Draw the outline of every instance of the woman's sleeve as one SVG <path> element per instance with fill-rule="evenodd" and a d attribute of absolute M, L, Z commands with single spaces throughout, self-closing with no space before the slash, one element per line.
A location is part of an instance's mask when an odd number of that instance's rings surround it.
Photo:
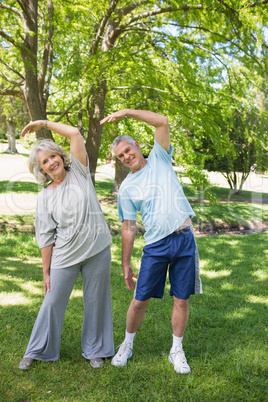
<path fill-rule="evenodd" d="M 53 219 L 51 215 L 49 214 L 42 197 L 38 198 L 35 219 L 35 230 L 36 238 L 39 248 L 42 248 L 55 243 L 57 223 Z"/>
<path fill-rule="evenodd" d="M 91 177 L 90 175 L 89 164 L 88 155 L 87 158 L 87 166 L 85 167 L 71 152 L 71 169 L 72 169 L 77 172 L 86 178 Z"/>

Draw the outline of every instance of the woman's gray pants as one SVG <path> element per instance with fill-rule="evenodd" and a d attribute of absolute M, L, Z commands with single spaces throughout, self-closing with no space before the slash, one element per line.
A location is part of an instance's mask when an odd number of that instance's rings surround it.
<path fill-rule="evenodd" d="M 110 272 L 111 258 L 110 245 L 104 250 L 83 262 L 64 269 L 51 269 L 50 274 L 50 291 L 46 295 L 35 322 L 27 348 L 24 357 L 29 357 L 37 360 L 50 361 L 58 360 L 60 355 L 60 350 L 61 336 L 65 311 L 73 288 L 80 271 L 83 279 L 83 291 L 84 313 L 83 325 L 81 341 L 82 347 L 82 355 L 87 359 L 92 359 L 98 357 L 104 358 L 114 355 L 110 282 Z"/>

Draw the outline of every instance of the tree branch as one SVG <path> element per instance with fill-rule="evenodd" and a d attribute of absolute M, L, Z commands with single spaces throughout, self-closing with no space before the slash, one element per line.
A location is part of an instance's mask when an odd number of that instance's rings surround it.
<path fill-rule="evenodd" d="M 0 31 L 0 36 L 9 42 L 16 47 L 18 47 L 18 46 L 12 37 L 11 37 L 4 32 L 2 31 Z"/>
<path fill-rule="evenodd" d="M 3 96 L 14 96 L 19 98 L 23 100 L 25 100 L 24 97 L 23 93 L 20 91 L 18 91 L 14 89 L 6 89 L 4 90 L 0 89 L 0 95 Z"/>
<path fill-rule="evenodd" d="M 9 10 L 18 15 L 22 18 L 22 14 L 19 10 L 14 7 L 8 5 L 2 2 L 0 4 L 0 8 L 6 9 Z"/>
<path fill-rule="evenodd" d="M 143 19 L 147 19 L 150 17 L 155 16 L 161 14 L 169 13 L 177 11 L 201 10 L 205 7 L 201 4 L 199 5 L 191 5 L 193 6 L 186 5 L 178 7 L 173 8 L 171 7 L 157 9 L 147 12 L 142 13 L 135 16 L 134 16 L 127 21 L 123 24 L 121 24 L 118 28 L 118 30 L 122 31 L 127 27 L 137 21 L 139 21 Z"/>
<path fill-rule="evenodd" d="M 220 56 L 222 59 L 222 55 L 220 53 L 216 52 L 212 49 L 206 49 L 205 47 L 198 44 L 192 41 L 186 40 L 180 40 L 180 42 L 192 45 L 193 46 L 199 48 L 207 53 L 211 54 L 219 60 L 223 65 L 227 68 L 225 64 L 218 58 Z M 218 34 L 221 37 L 226 41 L 227 41 L 245 54 L 258 64 L 261 68 L 261 64 L 258 58 L 249 54 L 247 51 L 236 43 L 235 43 L 230 39 Z M 155 31 L 154 29 L 153 33 L 158 35 L 165 39 L 166 38 L 170 38 L 174 40 L 174 36 L 168 34 L 162 31 Z M 181 27 L 191 28 L 202 29 L 206 31 L 206 28 L 200 27 L 183 26 Z M 138 28 L 139 31 L 145 31 L 152 32 L 148 29 L 144 29 Z M 217 32 L 215 32 L 208 30 L 210 32 L 216 35 L 217 35 Z M 175 24 L 175 26 L 179 26 L 181 25 Z"/>
<path fill-rule="evenodd" d="M 54 12 L 53 2 L 50 0 L 47 1 L 48 17 L 48 36 L 45 44 L 44 45 L 43 55 L 42 57 L 40 70 L 38 76 L 38 78 L 39 92 L 41 96 L 44 96 L 44 89 L 46 85 L 45 80 L 49 60 L 53 62 L 53 47 L 52 40 L 54 32 L 53 18 Z M 49 77 L 49 81 L 50 81 L 52 74 L 52 69 L 50 64 Z M 47 87 L 48 89 L 49 82 L 47 83 Z"/>
<path fill-rule="evenodd" d="M 138 90 L 142 89 L 146 89 L 151 90 L 156 92 L 166 94 L 175 97 L 178 102 L 178 98 L 179 99 L 183 102 L 184 101 L 180 95 L 173 92 L 171 92 L 167 90 L 163 90 L 159 88 L 152 87 L 147 85 L 143 85 L 139 86 L 130 87 L 126 86 L 120 86 L 111 88 L 111 90 L 129 89 L 137 91 Z M 204 102 L 194 99 L 188 99 L 188 102 L 190 102 L 194 104 L 199 104 L 203 105 L 212 109 L 220 109 L 221 107 L 219 106 L 215 106 L 211 104 L 208 104 Z"/>
<path fill-rule="evenodd" d="M 232 14 L 239 25 L 241 27 L 245 26 L 244 25 L 240 20 L 237 15 L 238 10 L 236 10 L 232 8 L 222 0 L 218 0 L 220 4 L 222 4 L 226 9 L 226 10 Z M 252 39 L 256 42 L 257 42 L 257 38 L 250 32 L 250 35 Z M 261 4 L 261 3 L 251 3 L 250 7 L 254 7 Z M 266 0 L 264 0 L 261 5 L 268 3 L 268 1 Z M 249 7 L 246 5 L 240 9 Z M 266 47 L 268 46 L 266 44 L 262 44 Z"/>
<path fill-rule="evenodd" d="M 106 26 L 109 20 L 117 5 L 120 0 L 111 0 L 110 5 L 105 15 L 100 24 L 94 40 L 93 41 L 90 52 L 92 55 L 96 54 L 97 49 L 104 32 Z"/>
<path fill-rule="evenodd" d="M 80 102 L 81 98 L 80 97 L 78 98 L 71 103 L 60 115 L 55 121 L 55 122 L 59 122 L 66 114 L 67 116 L 68 111 L 76 104 Z"/>
<path fill-rule="evenodd" d="M 17 87 L 21 87 L 22 85 L 23 84 L 12 80 L 3 73 L 0 72 L 0 75 L 4 80 Z"/>
<path fill-rule="evenodd" d="M 1 63 L 7 67 L 8 69 L 16 74 L 23 80 L 26 78 L 19 72 L 6 63 L 3 59 L 0 58 L 0 63 Z"/>
<path fill-rule="evenodd" d="M 249 8 L 261 6 L 267 4 L 268 4 L 268 0 L 264 0 L 260 2 L 255 2 L 250 4 L 246 4 L 241 6 L 241 9 L 245 8 Z"/>

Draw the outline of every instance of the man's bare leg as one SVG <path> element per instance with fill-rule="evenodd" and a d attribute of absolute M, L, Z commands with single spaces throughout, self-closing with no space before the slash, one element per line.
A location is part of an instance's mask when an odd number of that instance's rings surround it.
<path fill-rule="evenodd" d="M 182 348 L 182 341 L 185 329 L 187 324 L 189 313 L 189 299 L 184 300 L 174 297 L 174 302 L 171 322 L 172 320 L 173 336 L 173 344 L 169 356 L 169 360 L 174 366 L 174 368 L 177 373 L 186 374 L 191 371 L 186 359 L 184 352 Z"/>
<path fill-rule="evenodd" d="M 182 299 L 176 298 L 174 295 L 174 302 L 171 321 L 173 330 L 173 334 L 178 337 L 183 337 L 186 326 L 188 321 L 189 311 L 189 299 L 184 300 Z"/>
<path fill-rule="evenodd" d="M 134 333 L 138 330 L 142 323 L 144 318 L 146 308 L 150 300 L 151 299 L 148 299 L 144 301 L 140 301 L 133 298 L 128 310 L 127 315 L 126 325 L 126 329 L 128 333 Z"/>
<path fill-rule="evenodd" d="M 133 342 L 136 331 L 138 330 L 142 323 L 144 318 L 146 307 L 150 299 L 144 301 L 140 301 L 133 299 L 130 305 L 128 310 L 127 315 L 126 333 L 125 338 L 119 349 L 117 353 L 113 358 L 111 363 L 115 366 L 119 367 L 126 366 L 128 359 L 132 356 Z"/>

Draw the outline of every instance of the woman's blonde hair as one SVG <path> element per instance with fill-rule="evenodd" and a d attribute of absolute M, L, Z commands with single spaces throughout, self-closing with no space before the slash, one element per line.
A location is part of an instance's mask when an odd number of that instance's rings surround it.
<path fill-rule="evenodd" d="M 38 182 L 38 183 L 43 184 L 47 183 L 53 179 L 49 175 L 44 173 L 40 166 L 39 162 L 38 153 L 40 151 L 46 152 L 51 155 L 56 153 L 62 158 L 65 169 L 68 169 L 70 162 L 70 155 L 67 153 L 58 145 L 52 140 L 48 139 L 38 139 L 33 148 L 29 156 L 28 165 L 30 171 L 34 176 Z"/>

